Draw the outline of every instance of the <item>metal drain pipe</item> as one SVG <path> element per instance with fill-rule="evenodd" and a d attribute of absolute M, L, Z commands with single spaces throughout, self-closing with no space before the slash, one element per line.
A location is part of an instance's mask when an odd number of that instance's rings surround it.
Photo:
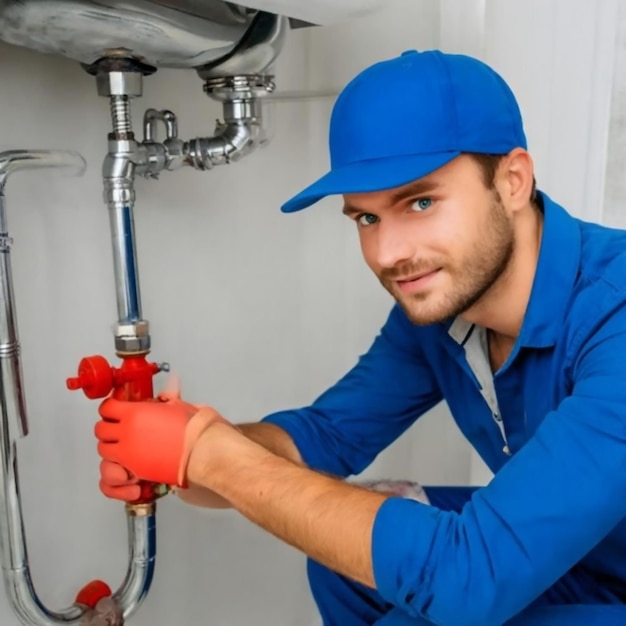
<path fill-rule="evenodd" d="M 59 151 L 26 151 L 16 150 L 0 153 L 0 407 L 0 557 L 4 584 L 11 607 L 22 624 L 29 626 L 46 626 L 74 623 L 81 619 L 86 608 L 76 605 L 56 611 L 46 608 L 39 599 L 34 589 L 30 572 L 22 512 L 16 443 L 17 439 L 28 435 L 28 423 L 20 354 L 20 349 L 10 253 L 13 241 L 9 234 L 6 206 L 5 189 L 8 178 L 15 172 L 40 168 L 63 168 L 76 175 L 84 172 L 85 162 L 78 153 Z"/>

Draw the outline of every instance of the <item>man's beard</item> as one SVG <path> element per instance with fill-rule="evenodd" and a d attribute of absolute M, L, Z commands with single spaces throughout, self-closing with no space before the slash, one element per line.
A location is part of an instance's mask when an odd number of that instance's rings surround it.
<path fill-rule="evenodd" d="M 496 194 L 484 225 L 478 232 L 485 233 L 483 237 L 473 245 L 470 253 L 463 258 L 457 266 L 451 267 L 441 258 L 433 260 L 419 259 L 392 269 L 383 270 L 378 277 L 381 283 L 398 302 L 409 319 L 416 325 L 424 325 L 437 323 L 456 317 L 472 307 L 488 292 L 507 269 L 511 260 L 515 245 L 515 239 L 512 225 L 506 214 L 500 199 Z M 405 294 L 400 293 L 395 280 L 414 275 L 423 274 L 440 269 L 448 273 L 453 279 L 452 291 L 443 294 L 428 290 L 421 293 Z"/>

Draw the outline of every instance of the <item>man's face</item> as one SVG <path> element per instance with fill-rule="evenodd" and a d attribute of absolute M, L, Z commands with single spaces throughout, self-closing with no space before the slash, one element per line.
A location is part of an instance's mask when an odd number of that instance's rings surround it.
<path fill-rule="evenodd" d="M 361 246 L 365 259 L 382 284 L 398 302 L 413 323 L 421 325 L 444 321 L 463 313 L 476 304 L 506 270 L 513 254 L 515 239 L 512 222 L 496 191 L 486 188 L 479 165 L 470 156 L 462 155 L 428 176 L 403 187 L 374 193 L 346 194 L 344 212 L 357 223 Z"/>

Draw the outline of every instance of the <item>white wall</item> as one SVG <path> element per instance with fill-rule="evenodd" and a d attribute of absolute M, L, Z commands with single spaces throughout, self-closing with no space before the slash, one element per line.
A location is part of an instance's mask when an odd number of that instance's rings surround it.
<path fill-rule="evenodd" d="M 619 17 L 617 21 L 617 32 L 615 46 L 615 60 L 613 68 L 613 84 L 611 98 L 609 137 L 607 152 L 606 183 L 604 201 L 602 208 L 602 219 L 608 225 L 620 228 L 626 228 L 626 208 L 624 200 L 626 192 L 626 178 L 624 174 L 624 166 L 626 155 L 626 7 L 623 2 L 620 6 Z"/>
<path fill-rule="evenodd" d="M 368 346 L 391 304 L 361 260 L 355 233 L 332 198 L 301 214 L 286 216 L 277 211 L 281 202 L 325 170 L 329 100 L 276 105 L 273 144 L 237 164 L 204 173 L 185 171 L 163 174 L 159 182 L 138 180 L 136 221 L 144 316 L 151 321 L 154 360 L 168 360 L 183 379 L 184 393 L 191 401 L 211 402 L 235 422 L 255 420 L 274 410 L 307 403 L 342 374 Z M 85 177 L 74 181 L 43 173 L 21 174 L 10 180 L 7 193 L 11 232 L 15 239 L 13 259 L 31 433 L 19 446 L 23 500 L 34 581 L 43 601 L 50 606 L 67 605 L 84 582 L 98 576 L 117 586 L 126 565 L 125 522 L 122 505 L 104 499 L 97 490 L 97 461 L 92 433 L 97 404 L 65 389 L 64 383 L 83 355 L 100 353 L 114 359 L 110 328 L 116 317 L 107 213 L 101 201 L 100 168 L 109 128 L 107 100 L 97 97 L 94 82 L 74 62 L 0 45 L 0 148 L 70 148 L 82 152 L 90 166 Z M 580 194 L 599 182 L 586 182 L 586 163 L 578 158 L 584 142 L 570 137 L 595 123 L 587 109 L 572 113 L 571 99 L 592 84 L 595 65 L 576 75 L 546 62 L 557 49 L 562 63 L 585 64 L 581 50 L 597 16 L 613 4 L 585 1 L 548 3 L 504 1 L 468 4 L 468 0 L 389 0 L 382 12 L 350 24 L 295 32 L 279 63 L 280 88 L 337 88 L 367 64 L 409 48 L 442 47 L 484 54 L 513 83 L 527 114 L 529 136 L 546 189 L 581 212 Z M 158 568 L 151 595 L 131 623 L 139 625 L 192 623 L 300 626 L 317 624 L 303 569 L 304 558 L 230 512 L 198 511 L 169 498 L 158 503 Z M 367 474 L 416 478 L 428 484 L 480 482 L 487 479 L 444 409 L 434 410 L 377 461 Z M 179 116 L 182 137 L 210 134 L 220 110 L 202 94 L 200 80 L 191 72 L 161 71 L 145 81 L 145 94 L 134 106 L 136 121 L 148 106 L 173 109 Z M 17 623 L 0 595 L 0 622 Z M 556 43 L 547 36 L 554 28 L 564 40 Z M 560 111 L 566 107 L 570 116 L 565 124 Z"/>

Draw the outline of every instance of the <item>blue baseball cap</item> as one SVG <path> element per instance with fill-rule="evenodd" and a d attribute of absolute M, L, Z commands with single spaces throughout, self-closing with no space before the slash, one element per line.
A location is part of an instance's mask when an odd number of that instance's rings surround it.
<path fill-rule="evenodd" d="M 301 210 L 330 195 L 381 191 L 404 185 L 427 175 L 463 153 L 506 154 L 517 147 L 527 148 L 520 110 L 513 93 L 501 76 L 483 62 L 469 56 L 448 54 L 435 50 L 421 52 L 410 50 L 397 57 L 374 64 L 355 77 L 338 96 L 331 115 L 329 141 L 331 168 L 329 172 L 281 206 L 282 212 L 289 213 Z"/>

